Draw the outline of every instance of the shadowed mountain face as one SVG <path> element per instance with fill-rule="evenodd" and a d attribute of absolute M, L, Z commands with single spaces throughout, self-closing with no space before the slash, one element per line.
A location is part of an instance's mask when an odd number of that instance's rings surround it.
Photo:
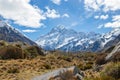
<path fill-rule="evenodd" d="M 0 21 L 0 40 L 4 40 L 8 42 L 19 42 L 17 41 L 21 42 L 26 43 L 30 45 L 36 45 L 36 43 L 32 41 L 22 34 L 17 30 L 16 29 L 12 27 L 8 24 L 2 21 Z"/>
<path fill-rule="evenodd" d="M 118 29 L 115 29 L 112 31 L 103 35 L 93 32 L 87 33 L 81 32 L 77 32 L 73 30 L 69 29 L 64 28 L 66 27 L 60 26 L 56 26 L 58 27 L 53 28 L 49 33 L 45 35 L 40 37 L 36 42 L 38 45 L 47 50 L 52 50 L 56 49 L 64 51 L 68 51 L 66 52 L 71 51 L 75 52 L 78 51 L 90 51 L 94 52 L 102 50 L 104 48 L 106 48 L 112 45 L 113 44 L 117 43 L 120 39 L 119 34 L 120 36 L 120 31 L 119 27 Z"/>

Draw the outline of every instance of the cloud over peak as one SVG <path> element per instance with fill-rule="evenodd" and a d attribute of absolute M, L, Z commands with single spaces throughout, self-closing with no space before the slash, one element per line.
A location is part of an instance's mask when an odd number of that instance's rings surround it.
<path fill-rule="evenodd" d="M 54 19 L 55 18 L 59 18 L 60 16 L 60 14 L 54 9 L 50 9 L 49 7 L 45 7 L 47 11 L 47 12 L 44 13 L 46 17 Z"/>

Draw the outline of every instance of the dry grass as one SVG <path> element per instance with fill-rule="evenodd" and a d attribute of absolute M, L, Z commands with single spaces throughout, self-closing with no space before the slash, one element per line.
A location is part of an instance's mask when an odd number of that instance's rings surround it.
<path fill-rule="evenodd" d="M 67 56 L 63 55 L 51 54 L 49 54 L 45 56 L 39 56 L 33 59 L 25 59 L 9 60 L 0 60 L 0 80 L 29 80 L 33 77 L 47 72 L 51 70 L 52 70 L 65 67 L 69 67 L 75 65 L 79 65 L 79 63 L 82 63 L 81 59 L 77 57 L 74 56 L 74 59 L 73 56 L 71 58 L 68 54 Z"/>
<path fill-rule="evenodd" d="M 112 80 L 112 78 L 107 76 L 102 76 L 102 78 L 100 74 L 101 72 L 106 70 L 106 68 L 105 68 L 98 72 L 93 70 L 96 55 L 94 54 L 73 54 L 75 55 L 69 54 L 64 54 L 66 55 L 61 54 L 54 52 L 56 53 L 45 55 L 47 56 L 39 56 L 35 58 L 31 59 L 19 59 L 13 60 L 15 59 L 7 60 L 0 60 L 0 80 L 29 80 L 35 76 L 43 74 L 49 71 L 54 70 L 60 68 L 74 66 L 74 65 L 79 67 L 80 69 L 84 71 L 85 76 L 85 80 Z M 73 74 L 68 74 L 64 73 L 64 75 L 71 75 Z M 102 66 L 106 66 L 109 64 L 106 64 Z"/>

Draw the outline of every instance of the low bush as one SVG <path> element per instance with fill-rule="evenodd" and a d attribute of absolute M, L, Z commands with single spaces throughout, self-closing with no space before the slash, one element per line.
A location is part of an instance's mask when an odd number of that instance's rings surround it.
<path fill-rule="evenodd" d="M 19 70 L 16 68 L 12 68 L 8 69 L 7 73 L 19 73 Z"/>
<path fill-rule="evenodd" d="M 7 45 L 9 46 L 5 46 L 1 48 L 0 49 L 0 55 L 1 59 L 16 59 L 23 58 L 22 54 L 23 56 L 22 51 L 22 49 L 11 45 Z"/>
<path fill-rule="evenodd" d="M 99 65 L 105 64 L 106 62 L 105 57 L 108 55 L 104 53 L 100 54 L 98 54 L 96 58 L 96 62 L 95 63 Z"/>
<path fill-rule="evenodd" d="M 110 76 L 116 79 L 120 79 L 120 62 L 116 63 L 112 63 L 114 62 L 111 63 L 108 65 L 107 66 L 103 72 L 101 73 L 106 76 Z"/>
<path fill-rule="evenodd" d="M 93 62 L 88 62 L 84 64 L 80 64 L 77 66 L 81 69 L 79 70 L 84 70 L 82 71 L 90 69 L 93 67 Z"/>
<path fill-rule="evenodd" d="M 36 46 L 30 46 L 24 49 L 24 57 L 27 58 L 31 58 L 29 59 L 34 58 L 39 55 L 43 55 L 45 54 L 41 51 L 43 50 Z"/>
<path fill-rule="evenodd" d="M 112 59 L 113 62 L 119 62 L 120 60 L 120 52 L 118 52 L 114 54 L 111 59 Z"/>
<path fill-rule="evenodd" d="M 83 80 L 115 80 L 115 79 L 109 76 L 101 76 L 99 77 L 92 77 L 86 78 Z"/>
<path fill-rule="evenodd" d="M 0 41 L 0 46 L 6 46 L 8 44 L 4 41 Z"/>
<path fill-rule="evenodd" d="M 45 69 L 51 69 L 51 65 L 49 64 L 44 64 Z"/>

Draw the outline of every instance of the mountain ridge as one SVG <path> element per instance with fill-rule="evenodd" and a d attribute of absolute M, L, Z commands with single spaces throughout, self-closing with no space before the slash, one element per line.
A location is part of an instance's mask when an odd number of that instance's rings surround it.
<path fill-rule="evenodd" d="M 18 41 L 29 44 L 30 45 L 38 45 L 36 43 L 31 40 L 21 33 L 16 29 L 7 23 L 1 20 L 0 21 L 0 40 L 3 40 L 9 42 L 20 42 Z"/>
<path fill-rule="evenodd" d="M 50 31 L 50 32 L 45 35 L 44 35 L 37 40 L 36 43 L 43 48 L 47 50 L 52 50 L 56 49 L 64 51 L 90 51 L 94 52 L 102 50 L 102 48 L 103 48 L 110 47 L 106 45 L 110 44 L 109 42 L 115 39 L 120 33 L 120 28 L 116 29 L 113 30 L 105 34 L 101 34 L 93 32 L 86 33 L 82 32 L 77 32 L 71 29 L 67 29 L 64 27 L 58 26 L 54 28 Z"/>

